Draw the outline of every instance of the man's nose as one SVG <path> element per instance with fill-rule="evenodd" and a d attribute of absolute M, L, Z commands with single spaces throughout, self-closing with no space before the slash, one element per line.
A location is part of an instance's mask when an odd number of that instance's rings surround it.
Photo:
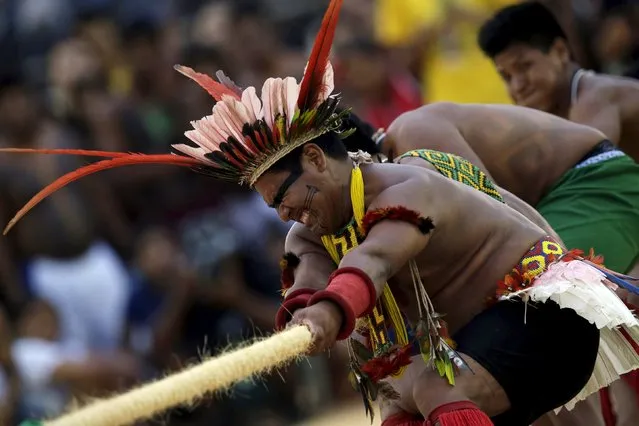
<path fill-rule="evenodd" d="M 281 205 L 278 209 L 278 214 L 280 218 L 283 222 L 289 222 L 291 219 L 291 209 L 287 207 Z"/>
<path fill-rule="evenodd" d="M 513 76 L 511 80 L 511 86 L 513 93 L 518 94 L 522 94 L 524 91 L 527 85 L 526 79 L 522 76 L 518 75 L 517 76 Z"/>

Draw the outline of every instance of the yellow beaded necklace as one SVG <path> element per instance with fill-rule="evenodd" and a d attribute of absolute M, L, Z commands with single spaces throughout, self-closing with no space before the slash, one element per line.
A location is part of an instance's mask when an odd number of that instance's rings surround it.
<path fill-rule="evenodd" d="M 385 284 L 382 295 L 372 313 L 359 321 L 359 327 L 364 326 L 368 328 L 371 348 L 375 357 L 381 355 L 395 345 L 403 346 L 409 343 L 408 333 L 405 321 L 400 311 L 396 301 L 388 284 Z M 353 220 L 341 230 L 335 234 L 322 237 L 322 243 L 337 266 L 342 258 L 351 250 L 356 247 L 364 239 L 362 223 L 365 213 L 365 197 L 363 176 L 360 167 L 356 163 L 351 174 L 350 192 L 353 211 Z M 389 325 L 395 331 L 395 342 L 391 341 L 389 336 Z M 394 376 L 400 376 L 407 367 L 402 367 Z M 387 317 L 391 323 L 387 325 Z"/>

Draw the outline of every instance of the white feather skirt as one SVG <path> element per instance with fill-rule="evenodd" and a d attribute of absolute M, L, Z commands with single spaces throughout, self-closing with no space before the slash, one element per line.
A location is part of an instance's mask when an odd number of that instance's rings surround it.
<path fill-rule="evenodd" d="M 639 368 L 639 355 L 620 330 L 624 329 L 633 340 L 639 344 L 639 322 L 632 312 L 615 293 L 616 285 L 610 282 L 601 271 L 581 261 L 576 260 L 565 262 L 561 261 L 551 264 L 547 271 L 537 277 L 531 287 L 503 296 L 502 299 L 520 298 L 526 301 L 541 302 L 554 301 L 562 308 L 573 309 L 581 316 L 600 329 L 600 344 L 595 368 L 589 381 L 579 394 L 562 407 L 557 408 L 554 412 L 558 412 L 563 408 L 570 410 L 580 401 L 608 386 L 622 375 Z"/>

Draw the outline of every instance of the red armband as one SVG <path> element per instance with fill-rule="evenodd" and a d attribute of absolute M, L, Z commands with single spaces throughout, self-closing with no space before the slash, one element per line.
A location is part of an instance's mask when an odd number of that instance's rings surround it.
<path fill-rule="evenodd" d="M 291 319 L 294 312 L 298 309 L 306 307 L 311 297 L 316 291 L 315 289 L 307 288 L 303 288 L 301 289 L 295 290 L 290 293 L 283 302 L 276 314 L 275 323 L 275 329 L 278 330 L 283 329 Z"/>
<path fill-rule="evenodd" d="M 385 220 L 402 221 L 416 226 L 421 233 L 425 235 L 432 231 L 435 227 L 431 218 L 422 216 L 419 212 L 400 206 L 396 206 L 392 207 L 378 208 L 367 212 L 362 220 L 362 231 L 366 236 L 374 226 L 380 222 Z"/>
<path fill-rule="evenodd" d="M 339 306 L 343 313 L 344 317 L 343 323 L 337 338 L 339 340 L 343 340 L 349 337 L 352 333 L 355 327 L 356 319 L 371 312 L 376 304 L 376 291 L 373 283 L 369 276 L 360 269 L 352 267 L 345 267 L 336 270 L 331 274 L 327 288 L 316 293 L 311 297 L 308 303 L 309 306 L 324 300 L 328 300 Z"/>

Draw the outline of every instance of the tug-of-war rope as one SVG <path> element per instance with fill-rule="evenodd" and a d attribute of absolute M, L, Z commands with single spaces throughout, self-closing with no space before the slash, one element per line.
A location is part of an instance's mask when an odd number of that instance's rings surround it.
<path fill-rule="evenodd" d="M 110 398 L 95 401 L 77 410 L 64 415 L 56 419 L 22 423 L 26 426 L 125 426 L 133 424 L 138 421 L 152 418 L 171 408 L 184 404 L 192 404 L 209 393 L 228 389 L 233 384 L 283 366 L 301 357 L 309 350 L 312 341 L 309 329 L 305 326 L 295 326 L 258 341 L 249 346 L 231 351 L 188 368 L 159 380 Z"/>

